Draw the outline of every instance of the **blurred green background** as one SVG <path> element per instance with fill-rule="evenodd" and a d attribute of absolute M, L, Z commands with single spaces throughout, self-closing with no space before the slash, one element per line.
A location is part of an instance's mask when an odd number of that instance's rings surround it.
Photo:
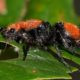
<path fill-rule="evenodd" d="M 59 79 L 57 80 L 64 79 L 72 79 L 71 75 L 67 74 L 69 73 L 69 69 L 60 62 L 54 57 L 46 51 L 40 50 L 37 48 L 31 48 L 29 52 L 29 54 L 26 60 L 27 61 L 22 61 L 23 52 L 22 49 L 22 44 L 19 44 L 15 42 L 9 42 L 5 40 L 2 36 L 1 34 L 0 36 L 0 80 L 40 80 L 47 79 L 45 80 L 54 79 Z M 61 21 L 66 22 L 70 22 L 77 25 L 80 25 L 80 0 L 0 0 L 0 25 L 1 27 L 5 27 L 10 24 L 13 23 L 20 21 L 26 21 L 28 19 L 32 19 L 32 18 L 36 19 L 40 19 L 45 21 L 49 21 L 51 24 L 55 24 L 55 22 Z M 62 55 L 63 57 L 72 61 L 78 65 L 80 65 L 80 58 L 67 52 L 64 50 L 62 50 Z M 73 66 L 69 64 L 71 68 L 72 72 L 73 72 L 79 69 L 78 67 L 74 66 Z M 54 48 L 55 47 L 49 47 L 54 53 L 55 55 L 56 51 Z M 16 47 L 18 49 L 19 47 L 19 51 L 17 52 L 15 52 Z M 2 3 L 4 7 L 1 8 L 1 5 Z M 6 45 L 7 43 L 7 47 Z"/>
<path fill-rule="evenodd" d="M 38 0 L 40 1 L 34 0 L 14 0 L 16 1 L 12 0 L 3 0 L 7 2 L 5 3 L 6 7 L 6 12 L 4 12 L 0 13 L 0 24 L 7 25 L 13 23 L 17 21 L 30 19 L 32 18 L 36 18 L 51 22 L 52 23 L 59 21 L 65 21 L 74 23 L 79 24 L 80 18 L 79 20 L 80 13 L 79 8 L 80 10 L 80 4 L 79 6 L 80 1 L 78 0 Z"/>

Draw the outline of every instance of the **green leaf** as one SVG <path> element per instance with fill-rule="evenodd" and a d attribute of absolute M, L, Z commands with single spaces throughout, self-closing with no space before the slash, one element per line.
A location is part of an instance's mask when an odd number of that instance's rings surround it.
<path fill-rule="evenodd" d="M 29 54 L 26 61 L 22 61 L 22 57 L 19 61 L 19 59 L 15 60 L 11 60 L 1 61 L 0 64 L 1 64 L 0 68 L 0 72 L 4 73 L 4 74 L 3 74 L 0 76 L 4 78 L 2 79 L 5 79 L 4 75 L 5 74 L 5 75 L 8 74 L 8 77 L 7 75 L 6 79 L 10 78 L 11 75 L 12 77 L 12 79 L 18 80 L 22 80 L 23 77 L 23 80 L 28 79 L 28 80 L 33 79 L 39 78 L 44 79 L 63 79 L 61 78 L 66 79 L 71 79 L 71 77 L 66 73 L 67 69 L 64 65 L 59 62 L 58 62 L 53 56 L 51 60 L 51 55 L 46 52 L 45 51 L 45 56 L 44 57 L 44 52 L 42 51 L 40 51 L 34 52 L 34 50 L 30 50 Z M 22 78 L 19 78 L 21 74 Z"/>
<path fill-rule="evenodd" d="M 72 61 L 79 65 L 80 65 L 80 57 L 77 57 L 74 52 L 73 54 L 72 54 L 64 50 L 61 50 L 62 54 L 63 57 Z M 51 46 L 52 47 L 49 47 L 52 51 L 56 53 L 56 52 L 55 48 Z M 80 50 L 79 49 L 79 51 L 80 51 Z M 80 54 L 79 53 L 79 55 L 80 55 Z"/>

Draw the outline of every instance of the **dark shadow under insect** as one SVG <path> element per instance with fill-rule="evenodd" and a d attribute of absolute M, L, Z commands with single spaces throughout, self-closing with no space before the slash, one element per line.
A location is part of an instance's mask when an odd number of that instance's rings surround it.
<path fill-rule="evenodd" d="M 42 23 L 35 28 L 28 30 L 26 28 L 18 30 L 17 32 L 16 29 L 12 28 L 9 30 L 6 29 L 6 28 L 2 30 L 1 28 L 1 34 L 8 39 L 13 40 L 17 41 L 16 42 L 24 44 L 23 47 L 23 52 L 24 52 L 23 56 L 23 60 L 25 60 L 30 47 L 33 46 L 39 47 L 40 48 L 44 48 L 46 50 L 49 48 L 47 47 L 51 45 L 54 46 L 57 52 L 57 54 L 60 58 L 61 62 L 63 62 L 69 69 L 69 67 L 66 62 L 65 62 L 63 58 L 60 50 L 59 47 L 62 46 L 66 49 L 72 53 L 77 53 L 75 49 L 76 45 L 76 43 L 74 39 L 68 35 L 67 34 L 64 28 L 64 24 L 62 22 L 56 23 L 56 24 L 52 26 L 51 24 L 50 26 L 50 23 L 42 21 Z"/>

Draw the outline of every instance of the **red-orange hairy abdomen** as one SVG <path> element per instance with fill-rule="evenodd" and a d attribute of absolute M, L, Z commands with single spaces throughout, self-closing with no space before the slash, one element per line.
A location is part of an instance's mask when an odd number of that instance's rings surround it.
<path fill-rule="evenodd" d="M 80 37 L 80 32 L 79 28 L 75 25 L 70 23 L 66 23 L 65 21 L 64 26 L 65 30 L 68 32 L 70 32 L 68 33 L 72 36 L 71 37 L 75 39 L 79 39 Z"/>

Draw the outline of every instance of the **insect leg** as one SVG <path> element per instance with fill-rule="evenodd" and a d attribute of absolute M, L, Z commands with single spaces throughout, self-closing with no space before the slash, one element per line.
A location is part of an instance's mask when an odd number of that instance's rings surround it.
<path fill-rule="evenodd" d="M 63 36 L 62 41 L 64 46 L 66 50 L 67 50 L 72 53 L 75 53 L 75 55 L 79 54 L 76 50 L 77 47 L 75 41 L 69 38 L 65 38 L 65 40 Z"/>
<path fill-rule="evenodd" d="M 71 72 L 72 72 L 70 67 L 68 63 L 66 62 L 62 56 L 62 54 L 60 50 L 61 49 L 59 49 L 57 44 L 54 44 L 54 46 L 57 52 L 57 54 L 59 57 L 61 61 L 70 71 Z"/>
<path fill-rule="evenodd" d="M 25 60 L 30 47 L 27 45 L 28 46 L 23 46 L 23 53 L 24 51 L 23 58 L 23 62 Z"/>

